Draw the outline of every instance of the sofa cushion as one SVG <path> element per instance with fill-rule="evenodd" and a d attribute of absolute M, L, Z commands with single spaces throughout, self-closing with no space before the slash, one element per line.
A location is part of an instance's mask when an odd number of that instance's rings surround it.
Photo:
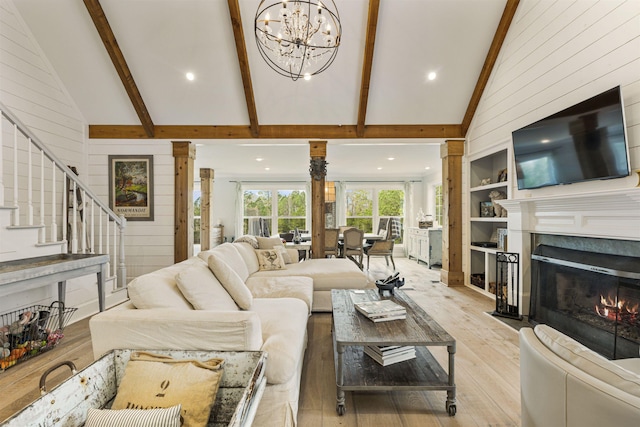
<path fill-rule="evenodd" d="M 241 242 L 234 242 L 233 244 L 240 255 L 243 259 L 247 268 L 249 275 L 253 274 L 259 270 L 259 266 L 255 250 L 249 243 Z"/>
<path fill-rule="evenodd" d="M 276 299 L 266 298 L 255 298 L 252 310 L 258 314 L 262 328 L 263 343 L 261 350 L 268 352 L 268 361 L 265 374 L 269 384 L 279 384 L 286 383 L 296 374 L 298 367 L 303 361 L 300 356 L 306 345 L 306 335 L 308 316 L 307 305 L 301 300 L 294 298 L 280 298 Z M 282 314 L 286 312 L 286 318 Z"/>
<path fill-rule="evenodd" d="M 282 241 L 283 240 L 278 237 L 263 237 L 257 236 L 258 245 L 258 249 L 272 249 L 277 245 L 282 245 Z"/>
<path fill-rule="evenodd" d="M 251 292 L 254 298 L 282 298 L 287 297 L 300 299 L 306 303 L 310 312 L 311 312 L 313 300 L 313 279 L 301 276 L 288 276 L 284 277 L 251 277 L 245 282 Z"/>
<path fill-rule="evenodd" d="M 249 277 L 249 272 L 246 264 L 243 258 L 238 251 L 235 244 L 230 243 L 224 243 L 221 245 L 217 246 L 211 250 L 211 252 L 222 256 L 222 258 L 240 277 L 243 282 Z"/>
<path fill-rule="evenodd" d="M 177 286 L 185 297 L 196 310 L 203 310 L 236 311 L 239 309 L 233 299 L 218 280 L 211 270 L 205 263 L 193 266 L 179 273 L 176 277 Z"/>
<path fill-rule="evenodd" d="M 185 270 L 195 265 L 203 264 L 202 260 L 196 257 L 194 257 L 173 265 L 150 273 L 144 274 L 132 280 L 128 285 L 128 294 L 131 302 L 139 309 L 172 308 L 182 310 L 193 310 L 193 308 L 178 288 L 176 280 L 176 275 L 180 272 Z"/>
<path fill-rule="evenodd" d="M 259 270 L 285 270 L 285 263 L 280 252 L 275 249 L 256 249 L 256 254 L 258 261 L 259 266 Z"/>
<path fill-rule="evenodd" d="M 640 398 L 640 375 L 634 373 L 616 364 L 591 350 L 573 339 L 554 329 L 546 325 L 540 324 L 535 327 L 534 331 L 539 340 L 548 348 L 558 356 L 569 363 L 588 374 L 598 379 L 619 389 Z"/>
<path fill-rule="evenodd" d="M 258 271 L 251 276 L 254 277 L 295 276 L 312 277 L 314 284 L 314 291 L 329 291 L 333 289 L 365 288 L 368 283 L 366 274 L 361 271 L 353 262 L 347 259 L 330 259 L 320 258 L 318 259 L 312 259 L 297 263 L 287 264 L 285 270 Z"/>
<path fill-rule="evenodd" d="M 251 293 L 241 278 L 226 261 L 224 256 L 213 252 L 208 259 L 208 266 L 222 285 L 240 308 L 244 310 L 249 310 L 251 307 L 253 302 L 253 298 Z"/>

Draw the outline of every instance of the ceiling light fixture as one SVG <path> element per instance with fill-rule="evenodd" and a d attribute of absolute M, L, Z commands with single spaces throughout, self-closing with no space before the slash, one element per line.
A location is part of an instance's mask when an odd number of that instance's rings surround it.
<path fill-rule="evenodd" d="M 269 5 L 264 5 L 266 0 L 262 0 L 257 9 L 255 17 L 255 37 L 258 49 L 265 62 L 276 72 L 295 81 L 302 77 L 307 80 L 327 69 L 335 59 L 341 40 L 342 29 L 337 8 L 333 0 L 321 0 L 271 1 Z M 330 3 L 334 5 L 332 9 L 326 6 Z"/>
<path fill-rule="evenodd" d="M 427 75 L 428 80 L 435 80 L 436 76 L 437 78 L 436 72 L 432 72 L 428 73 L 428 77 Z"/>
<path fill-rule="evenodd" d="M 187 72 L 186 75 L 187 80 L 192 81 L 195 79 L 195 75 L 191 72 Z"/>

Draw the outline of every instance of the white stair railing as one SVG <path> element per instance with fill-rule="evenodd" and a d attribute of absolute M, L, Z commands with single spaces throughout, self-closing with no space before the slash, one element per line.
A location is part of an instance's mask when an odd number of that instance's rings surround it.
<path fill-rule="evenodd" d="M 116 214 L 81 181 L 73 170 L 61 161 L 16 117 L 0 102 L 0 206 L 13 207 L 12 228 L 39 228 L 38 245 L 60 244 L 63 252 L 78 253 L 97 253 L 110 255 L 109 276 L 114 279 L 114 288 L 124 288 L 126 284 L 126 270 L 124 244 L 125 218 Z M 4 162 L 3 152 L 11 152 L 11 162 Z M 62 218 L 62 227 L 58 223 L 58 218 Z M 115 224 L 112 231 L 109 223 Z M 112 246 L 109 245 L 112 232 Z M 52 177 L 47 181 L 46 176 Z M 5 144 L 5 137 L 9 143 Z"/>

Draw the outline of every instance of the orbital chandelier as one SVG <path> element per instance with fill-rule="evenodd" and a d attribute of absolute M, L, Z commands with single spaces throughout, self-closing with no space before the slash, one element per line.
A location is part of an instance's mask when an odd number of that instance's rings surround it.
<path fill-rule="evenodd" d="M 308 0 L 290 1 L 284 0 L 265 5 L 266 0 L 262 0 L 258 7 L 255 18 L 255 36 L 258 49 L 262 57 L 272 69 L 282 76 L 288 77 L 295 81 L 302 77 L 308 80 L 312 76 L 320 73 L 328 68 L 333 62 L 336 56 L 341 39 L 341 29 L 340 19 L 334 0 Z M 332 9 L 328 7 L 329 2 L 333 5 Z"/>

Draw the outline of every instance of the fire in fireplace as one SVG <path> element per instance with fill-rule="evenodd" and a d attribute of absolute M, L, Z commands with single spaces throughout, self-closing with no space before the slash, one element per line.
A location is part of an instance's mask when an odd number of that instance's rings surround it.
<path fill-rule="evenodd" d="M 634 357 L 638 357 L 640 348 L 640 258 L 583 251 L 543 245 L 538 245 L 532 256 L 532 276 L 531 303 L 529 319 L 532 323 L 545 323 L 565 333 L 590 348 L 611 359 Z"/>

